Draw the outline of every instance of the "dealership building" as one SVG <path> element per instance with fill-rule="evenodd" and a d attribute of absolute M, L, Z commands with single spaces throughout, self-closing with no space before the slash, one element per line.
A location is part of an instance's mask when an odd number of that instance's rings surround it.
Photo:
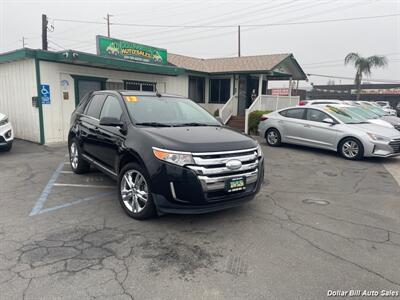
<path fill-rule="evenodd" d="M 244 116 L 254 101 L 254 96 L 257 96 L 257 108 L 264 101 L 270 101 L 272 96 L 267 96 L 268 82 L 272 80 L 286 80 L 290 82 L 307 79 L 304 72 L 292 54 L 281 54 L 226 58 L 203 59 L 169 53 L 164 49 L 156 48 L 124 41 L 97 36 L 97 54 L 68 50 L 57 52 L 25 48 L 0 54 L 0 112 L 7 114 L 13 125 L 16 137 L 22 139 L 43 144 L 48 144 L 67 141 L 71 113 L 84 95 L 90 91 L 108 89 L 122 89 L 140 91 L 155 91 L 187 97 L 200 104 L 212 114 L 217 110 L 225 123 L 235 116 Z"/>

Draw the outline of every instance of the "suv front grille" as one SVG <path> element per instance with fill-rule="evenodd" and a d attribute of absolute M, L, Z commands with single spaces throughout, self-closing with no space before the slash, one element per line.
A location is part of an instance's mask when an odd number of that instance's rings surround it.
<path fill-rule="evenodd" d="M 258 176 L 258 159 L 257 148 L 243 150 L 207 153 L 193 153 L 193 159 L 196 165 L 189 166 L 187 167 L 195 171 L 202 185 L 203 191 L 207 193 L 210 197 L 224 194 L 225 186 L 228 179 L 239 177 L 245 177 L 246 183 L 246 191 L 254 186 Z M 239 160 L 243 165 L 239 168 L 234 170 L 230 169 L 226 166 L 226 163 L 232 160 Z"/>
<path fill-rule="evenodd" d="M 393 149 L 394 153 L 400 153 L 400 140 L 393 140 L 395 141 L 391 141 L 389 144 Z"/>

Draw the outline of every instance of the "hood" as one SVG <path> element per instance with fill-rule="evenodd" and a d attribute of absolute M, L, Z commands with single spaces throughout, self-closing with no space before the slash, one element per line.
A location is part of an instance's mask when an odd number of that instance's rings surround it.
<path fill-rule="evenodd" d="M 222 151 L 239 150 L 257 147 L 257 142 L 248 136 L 226 127 L 198 126 L 200 127 L 144 127 L 140 129 L 154 140 L 154 146 L 169 150 L 192 152 L 215 152 Z"/>
<path fill-rule="evenodd" d="M 393 128 L 393 125 L 389 122 L 385 120 L 381 119 L 369 119 L 368 121 L 371 123 L 387 127 L 392 128 Z"/>
<path fill-rule="evenodd" d="M 379 125 L 369 123 L 371 124 L 348 124 L 348 126 L 350 126 L 364 132 L 369 132 L 378 135 L 386 137 L 393 139 L 397 139 L 400 138 L 400 133 L 398 130 L 384 126 Z"/>
<path fill-rule="evenodd" d="M 386 121 L 393 125 L 400 125 L 400 118 L 395 116 L 382 116 L 381 119 Z"/>

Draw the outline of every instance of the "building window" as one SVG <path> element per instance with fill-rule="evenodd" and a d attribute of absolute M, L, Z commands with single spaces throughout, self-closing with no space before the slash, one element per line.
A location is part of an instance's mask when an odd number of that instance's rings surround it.
<path fill-rule="evenodd" d="M 190 99 L 198 103 L 204 103 L 205 101 L 205 96 L 204 98 L 205 92 L 205 81 L 204 77 L 190 76 L 189 77 L 189 99 Z"/>
<path fill-rule="evenodd" d="M 156 90 L 156 83 L 151 82 L 133 81 L 125 81 L 125 89 L 127 90 L 144 91 L 155 92 Z"/>
<path fill-rule="evenodd" d="M 230 79 L 210 79 L 210 103 L 226 103 L 228 99 L 229 101 L 230 95 Z"/>

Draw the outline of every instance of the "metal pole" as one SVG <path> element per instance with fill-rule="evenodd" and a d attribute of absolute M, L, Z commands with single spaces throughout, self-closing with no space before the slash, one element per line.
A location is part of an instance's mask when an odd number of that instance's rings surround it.
<path fill-rule="evenodd" d="M 107 36 L 110 37 L 110 17 L 113 15 L 107 14 L 107 17 L 105 18 L 107 21 Z"/>
<path fill-rule="evenodd" d="M 42 14 L 42 49 L 44 50 L 48 50 L 47 30 L 48 20 L 47 21 L 47 16 L 44 14 Z"/>
<path fill-rule="evenodd" d="M 240 25 L 238 25 L 238 57 L 242 56 L 241 55 L 241 48 L 240 33 Z"/>

